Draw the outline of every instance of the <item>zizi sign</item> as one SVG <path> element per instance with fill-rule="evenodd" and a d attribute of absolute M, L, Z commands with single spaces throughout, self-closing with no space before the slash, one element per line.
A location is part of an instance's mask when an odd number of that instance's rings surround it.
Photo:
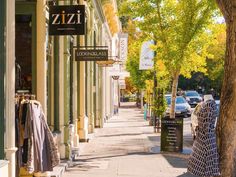
<path fill-rule="evenodd" d="M 49 11 L 49 35 L 84 35 L 85 33 L 85 6 L 83 5 L 69 5 L 65 6 L 50 6 Z"/>

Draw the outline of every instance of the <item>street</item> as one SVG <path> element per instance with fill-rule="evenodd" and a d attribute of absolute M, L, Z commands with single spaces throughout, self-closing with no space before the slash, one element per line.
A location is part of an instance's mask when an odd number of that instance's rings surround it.
<path fill-rule="evenodd" d="M 160 153 L 160 133 L 153 133 L 153 127 L 149 125 L 148 121 L 144 120 L 140 110 L 134 107 L 124 107 L 119 109 L 119 116 L 115 116 L 109 120 L 108 120 L 103 129 L 96 129 L 95 133 L 88 143 L 80 143 L 81 150 L 80 151 L 80 157 L 72 165 L 68 167 L 66 171 L 63 175 L 63 177 L 135 177 L 191 177 L 192 175 L 186 172 L 188 155 L 191 151 L 192 140 L 190 130 L 190 118 L 184 118 L 184 153 Z"/>

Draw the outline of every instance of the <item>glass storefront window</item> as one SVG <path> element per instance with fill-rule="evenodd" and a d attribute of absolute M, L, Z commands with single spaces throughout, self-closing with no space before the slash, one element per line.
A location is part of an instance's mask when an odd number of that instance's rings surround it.
<path fill-rule="evenodd" d="M 20 90 L 26 90 L 30 93 L 32 93 L 32 15 L 16 15 L 15 22 L 16 22 L 16 26 L 15 35 L 16 41 L 15 45 L 16 49 L 16 62 L 15 60 L 16 66 L 16 82 L 15 89 L 16 87 L 16 92 Z"/>

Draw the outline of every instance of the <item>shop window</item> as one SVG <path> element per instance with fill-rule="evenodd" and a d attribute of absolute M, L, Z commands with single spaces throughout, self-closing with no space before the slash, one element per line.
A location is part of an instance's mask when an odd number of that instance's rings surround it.
<path fill-rule="evenodd" d="M 16 46 L 15 50 L 16 54 L 16 62 L 15 60 L 16 66 L 16 82 L 15 89 L 16 87 L 16 92 L 19 92 L 21 90 L 27 91 L 32 94 L 32 15 L 16 15 L 15 22 L 16 20 L 16 25 L 15 36 Z"/>

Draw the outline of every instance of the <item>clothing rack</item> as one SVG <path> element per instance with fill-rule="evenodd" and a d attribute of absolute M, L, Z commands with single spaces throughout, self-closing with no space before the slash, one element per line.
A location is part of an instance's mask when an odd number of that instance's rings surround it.
<path fill-rule="evenodd" d="M 15 96 L 16 99 L 20 99 L 20 98 L 24 99 L 35 100 L 36 99 L 36 95 L 35 94 L 31 94 L 25 93 L 27 94 L 23 93 L 18 94 L 20 93 L 16 93 Z"/>
<path fill-rule="evenodd" d="M 60 160 L 58 149 L 54 141 L 53 136 L 47 124 L 45 116 L 40 102 L 36 100 L 36 94 L 31 94 L 27 91 L 28 92 L 21 92 L 15 93 L 16 131 L 16 144 L 18 149 L 16 163 L 17 161 L 17 167 L 16 171 L 19 174 L 20 171 L 26 172 L 26 174 L 32 174 L 35 172 L 39 172 L 52 171 L 53 167 L 59 164 Z M 34 158 L 36 157 L 40 157 L 40 159 Z M 46 151 L 42 149 L 48 150 Z"/>

